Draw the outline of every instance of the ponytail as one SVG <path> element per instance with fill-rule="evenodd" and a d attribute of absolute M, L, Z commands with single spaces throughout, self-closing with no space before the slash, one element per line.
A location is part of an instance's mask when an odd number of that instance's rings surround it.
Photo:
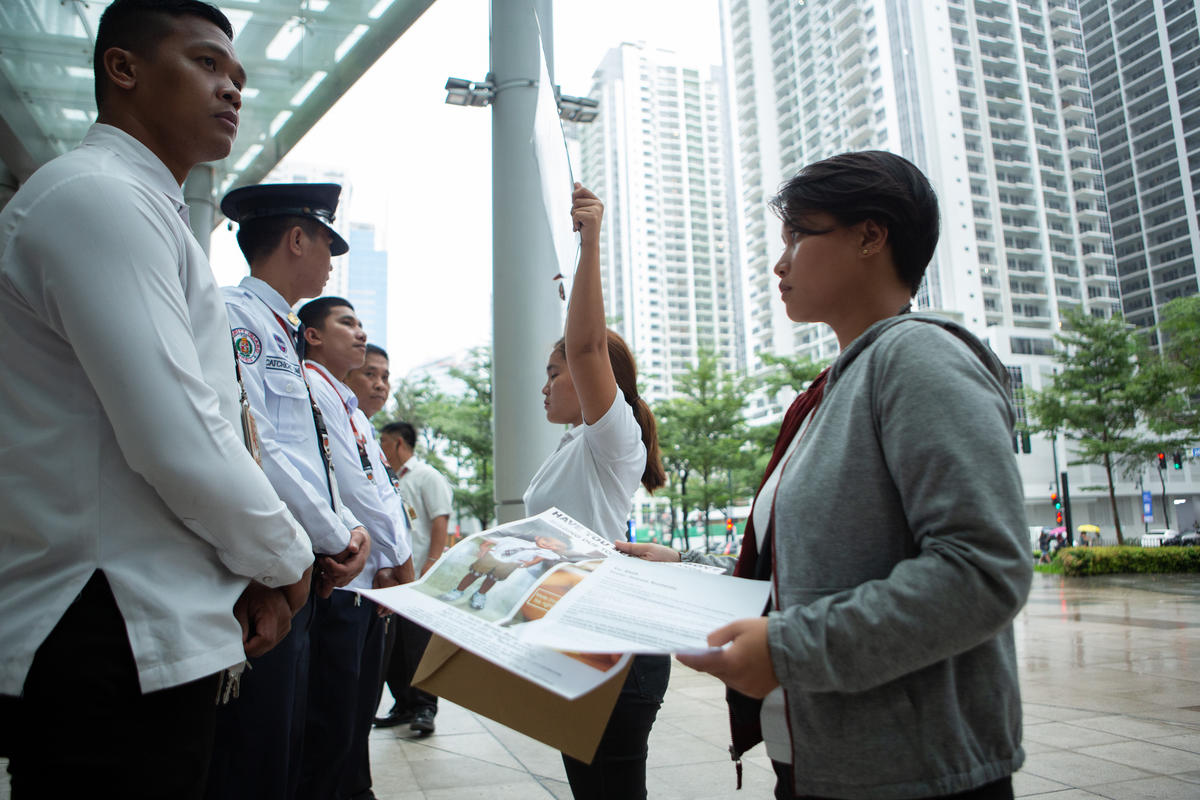
<path fill-rule="evenodd" d="M 632 407 L 635 419 L 640 427 L 647 457 L 641 482 L 649 494 L 665 485 L 666 479 L 658 442 L 656 421 L 648 404 L 639 396 L 636 383 L 637 371 L 635 359 L 627 344 L 618 334 L 610 329 L 607 338 L 609 358 L 618 387 L 627 403 Z"/>
<path fill-rule="evenodd" d="M 638 396 L 631 402 L 635 419 L 638 423 L 642 431 L 642 440 L 645 446 L 647 454 L 646 468 L 643 473 L 641 481 L 647 492 L 652 493 L 666 484 L 665 470 L 661 461 L 660 449 L 657 438 L 656 421 L 650 408 L 644 400 Z"/>

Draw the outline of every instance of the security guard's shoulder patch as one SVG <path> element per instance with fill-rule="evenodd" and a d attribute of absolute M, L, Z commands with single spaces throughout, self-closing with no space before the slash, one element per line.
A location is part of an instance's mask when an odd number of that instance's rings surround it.
<path fill-rule="evenodd" d="M 245 328 L 236 328 L 231 331 L 234 347 L 238 358 L 242 363 L 249 364 L 256 363 L 262 352 L 261 341 L 255 333 Z"/>

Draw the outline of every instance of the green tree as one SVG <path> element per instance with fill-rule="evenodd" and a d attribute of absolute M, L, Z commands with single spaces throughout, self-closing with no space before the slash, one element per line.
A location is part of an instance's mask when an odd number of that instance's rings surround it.
<path fill-rule="evenodd" d="M 785 390 L 798 395 L 830 362 L 817 362 L 807 358 L 791 356 L 781 356 L 764 352 L 759 355 L 760 359 L 768 368 L 759 379 L 760 384 L 772 399 Z"/>
<path fill-rule="evenodd" d="M 461 385 L 461 392 L 450 394 L 439 390 L 429 376 L 401 379 L 394 392 L 395 408 L 388 415 L 377 415 L 377 426 L 399 419 L 413 424 L 418 430 L 417 453 L 446 476 L 453 486 L 454 504 L 458 514 L 475 518 L 484 529 L 493 521 L 493 449 L 491 418 L 492 408 L 490 347 L 471 350 L 466 366 L 449 369 L 449 375 Z"/>
<path fill-rule="evenodd" d="M 817 362 L 805 357 L 781 356 L 763 352 L 759 357 L 768 369 L 757 378 L 757 384 L 765 390 L 770 399 L 781 398 L 785 407 L 817 377 L 830 364 L 829 360 Z M 780 427 L 776 422 L 768 425 L 754 425 L 749 428 L 749 438 L 751 457 L 739 484 L 748 487 L 751 496 L 756 492 L 769 462 Z"/>
<path fill-rule="evenodd" d="M 670 533 L 673 540 L 676 533 L 676 508 L 682 508 L 684 521 L 682 532 L 685 549 L 691 548 L 686 521 L 686 489 L 690 469 L 681 447 L 683 435 L 683 427 L 676 417 L 680 410 L 676 399 L 661 402 L 654 411 L 656 420 L 660 455 L 666 475 L 666 486 L 658 493 L 667 498 L 670 517 Z"/>
<path fill-rule="evenodd" d="M 462 394 L 454 396 L 439 394 L 424 408 L 428 428 L 432 430 L 446 456 L 457 464 L 457 482 L 453 489 L 456 507 L 477 520 L 482 528 L 489 527 L 494 517 L 491 360 L 490 347 L 472 349 L 466 366 L 449 370 L 450 375 L 464 386 Z"/>
<path fill-rule="evenodd" d="M 1176 299 L 1163 307 L 1158 328 L 1161 357 L 1157 364 L 1154 404 L 1150 411 L 1150 426 L 1167 440 L 1163 444 L 1175 449 L 1190 442 L 1200 435 L 1200 339 L 1200 294 Z"/>
<path fill-rule="evenodd" d="M 1029 429 L 1057 435 L 1061 432 L 1072 444 L 1075 457 L 1070 464 L 1095 464 L 1104 467 L 1118 543 L 1123 541 L 1114 485 L 1114 473 L 1128 474 L 1142 464 L 1150 446 L 1143 425 L 1147 400 L 1148 376 L 1138 366 L 1147 362 L 1147 352 L 1137 332 L 1118 315 L 1110 319 L 1097 318 L 1071 309 L 1065 314 L 1062 332 L 1055 337 L 1060 347 L 1056 356 L 1061 367 L 1046 390 L 1027 393 L 1027 408 L 1030 418 Z"/>
<path fill-rule="evenodd" d="M 680 375 L 680 395 L 661 404 L 655 414 L 660 421 L 660 443 L 665 467 L 679 479 L 672 496 L 678 496 L 685 521 L 685 545 L 687 544 L 686 518 L 688 511 L 695 510 L 703 514 L 705 535 L 712 509 L 731 505 L 733 499 L 744 486 L 735 487 L 733 481 L 734 471 L 740 474 L 753 454 L 748 446 L 749 432 L 743 416 L 745 382 L 720 369 L 717 358 L 710 352 L 702 352 L 695 365 Z"/>
<path fill-rule="evenodd" d="M 377 430 L 394 421 L 403 421 L 413 425 L 417 432 L 416 454 L 444 475 L 451 474 L 438 448 L 438 437 L 429 424 L 430 409 L 440 403 L 446 402 L 446 398 L 439 392 L 431 377 L 427 375 L 402 377 L 396 384 L 392 394 L 394 406 L 390 411 L 374 416 L 373 421 Z"/>

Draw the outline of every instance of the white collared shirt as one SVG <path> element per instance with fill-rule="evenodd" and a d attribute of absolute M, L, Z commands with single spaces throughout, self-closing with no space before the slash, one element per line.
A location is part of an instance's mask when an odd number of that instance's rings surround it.
<path fill-rule="evenodd" d="M 283 297 L 265 281 L 247 275 L 237 287 L 223 287 L 230 328 L 246 392 L 256 420 L 263 469 L 286 506 L 306 530 L 317 553 L 339 554 L 349 545 L 350 530 L 360 522 L 331 495 L 303 370 L 294 343 L 296 328 L 287 318 L 292 312 Z"/>
<path fill-rule="evenodd" d="M 412 544 L 414 568 L 419 574 L 429 555 L 432 520 L 440 516 L 449 516 L 453 508 L 452 489 L 444 476 L 430 465 L 414 456 L 397 470 L 398 480 L 402 494 L 411 506 L 415 514 L 412 524 Z M 435 553 L 434 561 L 443 553 Z"/>
<path fill-rule="evenodd" d="M 271 586 L 293 583 L 312 561 L 311 544 L 245 449 L 226 312 L 206 257 L 185 222 L 182 191 L 164 164 L 140 142 L 117 128 L 96 124 L 79 147 L 38 169 L 0 213 L 0 523 L 0 693 L 19 694 L 34 654 L 96 569 L 104 571 L 126 625 L 143 693 L 195 680 L 244 660 L 240 628 L 231 609 L 252 576 Z"/>
<path fill-rule="evenodd" d="M 618 390 L 611 408 L 595 423 L 575 426 L 565 434 L 555 452 L 549 456 L 532 479 L 523 497 L 527 515 L 535 515 L 552 507 L 556 507 L 600 535 L 612 541 L 624 540 L 633 496 L 644 472 L 647 455 L 633 410 Z"/>
<path fill-rule="evenodd" d="M 370 477 L 364 470 L 358 449 L 356 427 L 363 436 L 363 444 L 366 449 L 369 433 L 352 417 L 357 408 L 357 396 L 318 362 L 307 360 L 303 363 L 309 372 L 310 389 L 325 420 L 341 498 L 343 502 L 365 526 L 371 538 L 372 548 L 362 572 L 349 584 L 349 588 L 371 588 L 375 574 L 380 568 L 401 565 L 411 554 L 399 499 L 390 509 L 384 505 L 376 480 L 381 477 L 395 497 L 395 491 L 382 467 L 376 468 L 373 462 Z"/>

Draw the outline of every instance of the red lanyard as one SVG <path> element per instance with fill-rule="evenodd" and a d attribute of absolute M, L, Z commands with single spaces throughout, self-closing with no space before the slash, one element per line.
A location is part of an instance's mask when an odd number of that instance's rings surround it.
<path fill-rule="evenodd" d="M 374 469 L 371 463 L 365 447 L 365 438 L 358 431 L 353 419 L 353 411 L 331 380 L 322 370 L 305 362 L 304 367 L 318 375 L 326 382 L 339 398 L 345 410 L 354 434 L 362 468 L 368 479 L 374 482 Z"/>

